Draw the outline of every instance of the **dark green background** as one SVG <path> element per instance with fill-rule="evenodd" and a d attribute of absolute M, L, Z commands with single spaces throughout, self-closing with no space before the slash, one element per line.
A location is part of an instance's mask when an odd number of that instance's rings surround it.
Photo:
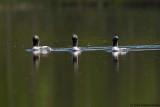
<path fill-rule="evenodd" d="M 57 7 L 49 3 L 54 1 L 49 1 L 47 4 L 39 5 L 34 4 L 32 5 L 26 3 L 34 3 L 31 1 L 24 2 L 22 1 L 7 1 L 13 5 L 2 5 L 0 9 L 0 106 L 5 107 L 128 107 L 132 104 L 160 104 L 160 85 L 159 80 L 160 72 L 160 57 L 159 50 L 141 51 L 131 51 L 123 56 L 119 56 L 118 62 L 114 63 L 112 56 L 112 54 L 104 50 L 94 51 L 84 51 L 79 57 L 77 65 L 79 69 L 75 69 L 72 60 L 72 55 L 68 52 L 52 52 L 47 55 L 40 55 L 39 65 L 35 65 L 33 61 L 33 56 L 32 52 L 27 52 L 26 49 L 32 49 L 32 36 L 36 34 L 39 35 L 41 41 L 41 45 L 48 45 L 55 49 L 64 48 L 71 48 L 71 37 L 74 32 L 79 36 L 79 47 L 106 47 L 112 44 L 111 40 L 114 35 L 118 35 L 120 39 L 118 44 L 122 46 L 147 45 L 160 45 L 159 39 L 160 29 L 159 18 L 160 20 L 160 9 L 156 5 L 153 9 L 151 5 L 147 6 L 134 7 L 116 6 L 104 8 L 98 7 L 88 7 L 70 6 L 63 4 L 64 7 Z M 56 1 L 54 2 L 70 2 L 72 1 Z M 153 4 L 159 2 L 154 0 Z M 104 2 L 99 0 L 98 3 L 102 3 Z M 118 0 L 114 3 L 120 3 Z M 76 2 L 84 2 L 80 0 Z M 38 3 L 41 1 L 33 1 Z M 114 4 L 111 0 L 106 2 L 112 2 Z"/>

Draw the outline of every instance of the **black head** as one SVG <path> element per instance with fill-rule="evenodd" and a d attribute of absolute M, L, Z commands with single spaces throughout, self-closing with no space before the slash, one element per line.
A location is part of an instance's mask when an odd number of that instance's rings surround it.
<path fill-rule="evenodd" d="M 36 35 L 34 35 L 32 39 L 33 45 L 34 46 L 39 46 L 39 37 Z"/>
<path fill-rule="evenodd" d="M 78 46 L 78 36 L 75 34 L 73 34 L 72 39 L 72 45 L 74 46 Z"/>
<path fill-rule="evenodd" d="M 118 46 L 118 42 L 119 38 L 118 36 L 114 36 L 112 40 L 113 44 L 113 48 L 115 46 Z"/>

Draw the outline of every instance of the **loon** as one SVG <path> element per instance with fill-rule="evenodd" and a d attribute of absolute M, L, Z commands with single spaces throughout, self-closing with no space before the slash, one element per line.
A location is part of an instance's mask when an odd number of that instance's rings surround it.
<path fill-rule="evenodd" d="M 113 44 L 112 51 L 113 52 L 126 52 L 128 50 L 125 48 L 120 48 L 118 47 L 118 43 L 119 37 L 118 36 L 114 36 L 112 40 L 112 46 Z"/>
<path fill-rule="evenodd" d="M 73 34 L 72 39 L 72 50 L 75 51 L 80 51 L 80 48 L 78 46 L 78 36 L 75 34 Z"/>
<path fill-rule="evenodd" d="M 35 51 L 40 51 L 45 52 L 53 50 L 50 48 L 52 47 L 46 46 L 39 46 L 40 40 L 39 42 L 39 37 L 36 35 L 34 35 L 32 39 L 33 46 L 32 50 Z"/>

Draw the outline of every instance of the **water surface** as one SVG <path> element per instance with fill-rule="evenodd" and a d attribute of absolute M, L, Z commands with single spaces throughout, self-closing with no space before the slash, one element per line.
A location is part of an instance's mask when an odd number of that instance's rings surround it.
<path fill-rule="evenodd" d="M 0 74 L 1 83 L 0 94 L 0 105 L 4 107 L 53 107 L 87 107 L 91 106 L 98 107 L 128 107 L 132 104 L 160 104 L 159 96 L 160 96 L 159 72 L 160 56 L 160 44 L 159 40 L 160 28 L 159 23 L 160 14 L 159 9 L 151 8 L 116 8 L 112 7 L 108 8 L 80 8 L 72 7 L 58 8 L 46 7 L 48 8 L 22 9 L 6 9 L 0 10 L 0 36 L 0 45 L 1 49 L 0 56 Z M 41 45 L 50 45 L 54 50 L 47 54 L 37 54 L 35 55 L 31 52 L 25 51 L 32 48 L 31 40 L 33 35 L 40 35 Z M 129 52 L 124 55 L 114 55 L 109 51 L 111 50 L 112 36 L 118 35 L 120 39 L 119 42 L 120 47 L 124 47 L 130 49 Z M 74 32 L 79 36 L 79 45 L 83 51 L 76 55 L 67 50 L 71 48 L 71 37 Z"/>

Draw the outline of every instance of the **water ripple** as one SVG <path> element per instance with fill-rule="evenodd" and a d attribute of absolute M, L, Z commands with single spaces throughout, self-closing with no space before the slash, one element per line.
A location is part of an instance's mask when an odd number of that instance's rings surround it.
<path fill-rule="evenodd" d="M 137 45 L 133 46 L 125 46 L 126 48 L 130 48 L 130 51 L 147 51 L 160 50 L 160 45 Z"/>
<path fill-rule="evenodd" d="M 129 45 L 130 46 L 118 46 L 121 48 L 126 48 L 130 51 L 147 51 L 160 50 L 160 45 L 137 45 L 133 46 Z M 107 46 L 105 47 L 80 47 L 82 51 L 104 51 L 102 50 L 106 51 L 110 51 L 112 48 L 112 46 Z M 59 52 L 66 52 L 71 51 L 71 48 L 55 48 L 50 51 Z M 31 53 L 32 49 L 28 49 L 25 51 L 30 51 Z"/>

